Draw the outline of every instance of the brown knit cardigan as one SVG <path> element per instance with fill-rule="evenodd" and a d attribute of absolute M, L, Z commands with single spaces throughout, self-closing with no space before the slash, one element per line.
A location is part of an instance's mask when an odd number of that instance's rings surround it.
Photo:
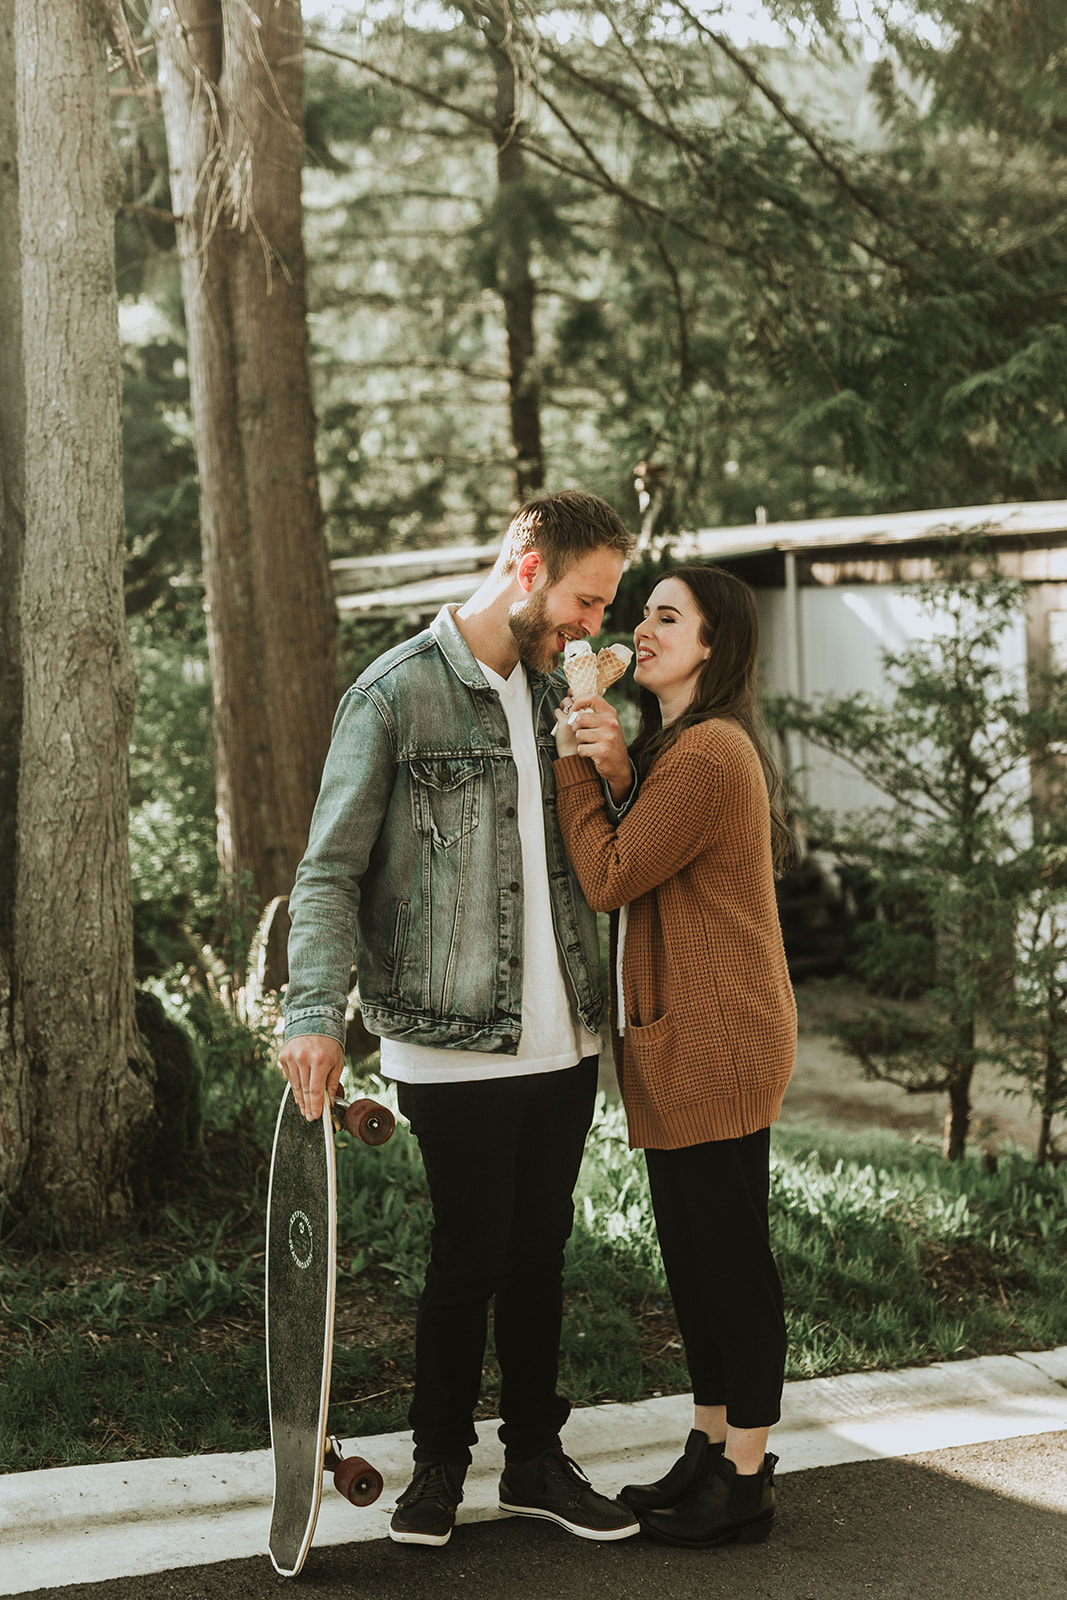
<path fill-rule="evenodd" d="M 629 905 L 622 974 L 626 1021 L 624 1038 L 617 1034 L 615 964 L 618 916 L 612 916 L 612 1041 L 632 1147 L 672 1148 L 744 1136 L 776 1121 L 796 1055 L 796 1013 L 776 909 L 767 788 L 756 750 L 733 720 L 711 719 L 686 730 L 651 766 L 629 811 L 615 827 L 606 814 L 600 782 L 591 761 L 576 755 L 555 762 L 558 814 L 565 842 L 589 902 L 599 912 Z"/>

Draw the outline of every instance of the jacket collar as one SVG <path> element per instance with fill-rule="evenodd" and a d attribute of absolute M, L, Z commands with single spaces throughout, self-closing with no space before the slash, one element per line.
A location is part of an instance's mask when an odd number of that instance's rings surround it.
<path fill-rule="evenodd" d="M 429 627 L 451 668 L 464 684 L 473 689 L 487 690 L 489 685 L 476 659 L 456 623 L 455 614 L 459 605 L 446 604 L 439 612 Z M 552 676 L 527 666 L 526 671 L 535 696 L 552 682 Z"/>

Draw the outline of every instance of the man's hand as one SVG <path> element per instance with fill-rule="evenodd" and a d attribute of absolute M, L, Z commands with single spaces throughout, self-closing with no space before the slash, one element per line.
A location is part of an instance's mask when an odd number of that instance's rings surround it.
<path fill-rule="evenodd" d="M 326 1095 L 331 1103 L 337 1097 L 344 1065 L 343 1049 L 338 1041 L 329 1036 L 303 1035 L 288 1042 L 279 1054 L 279 1066 L 289 1081 L 296 1103 L 308 1122 L 321 1119 Z"/>
<path fill-rule="evenodd" d="M 602 695 L 575 699 L 575 720 L 573 726 L 577 744 L 577 753 L 592 760 L 600 777 L 607 783 L 614 799 L 619 802 L 629 791 L 633 780 L 629 757 L 618 716 L 613 706 Z"/>

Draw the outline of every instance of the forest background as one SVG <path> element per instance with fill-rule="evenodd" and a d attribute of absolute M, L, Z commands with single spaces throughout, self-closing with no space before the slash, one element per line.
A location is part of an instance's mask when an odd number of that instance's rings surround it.
<path fill-rule="evenodd" d="M 1064 124 L 1055 91 L 1066 23 L 1053 3 L 904 3 L 864 8 L 782 0 L 759 8 L 783 42 L 739 45 L 727 13 L 674 0 L 598 6 L 369 5 L 304 20 L 295 1 L 197 0 L 50 13 L 2 0 L 5 123 L 0 468 L 3 472 L 0 911 L 2 1176 L 9 1203 L 57 1229 L 99 1237 L 126 1215 L 145 1174 L 145 1134 L 160 1128 L 166 1008 L 236 1015 L 256 916 L 293 881 L 338 692 L 362 663 L 407 627 L 399 618 L 337 631 L 326 558 L 494 541 L 518 498 L 574 483 L 604 495 L 662 548 L 682 527 L 776 518 L 1064 495 Z M 625 631 L 639 574 L 622 591 L 608 626 Z"/>
<path fill-rule="evenodd" d="M 308 251 L 308 319 L 325 542 L 332 558 L 494 541 L 517 499 L 544 486 L 583 485 L 639 520 L 635 475 L 645 493 L 644 527 L 664 541 L 681 528 L 775 519 L 1058 497 L 1067 491 L 1063 343 L 1063 137 L 1052 86 L 1064 32 L 1051 5 L 870 7 L 863 31 L 846 5 L 765 5 L 783 43 L 739 48 L 716 9 L 664 4 L 576 8 L 336 6 L 308 23 L 303 219 Z M 133 771 L 134 896 L 143 908 L 168 906 L 219 945 L 209 678 L 188 364 L 162 118 L 150 92 L 123 88 L 113 74 L 116 135 L 128 185 L 118 220 L 118 278 L 124 346 L 127 589 L 141 688 Z M 337 687 L 406 626 L 389 619 L 342 630 Z M 233 890 L 248 871 L 253 908 L 283 887 L 240 859 L 226 862 Z M 626 628 L 626 594 L 608 626 Z"/>
<path fill-rule="evenodd" d="M 410 626 L 400 617 L 338 628 L 327 560 L 495 541 L 520 497 L 573 484 L 606 496 L 640 532 L 652 565 L 681 530 L 748 521 L 1067 497 L 1064 14 L 1055 0 L 898 0 L 856 8 L 830 0 L 770 0 L 753 10 L 777 40 L 761 44 L 726 10 L 674 1 L 337 6 L 303 18 L 297 0 L 79 0 L 60 8 L 0 0 L 0 1181 L 9 1254 L 0 1274 L 8 1465 L 189 1448 L 262 1439 L 260 1222 L 276 1016 L 258 991 L 257 918 L 293 881 L 338 694 L 361 665 Z M 896 1151 L 889 1170 L 798 1143 L 776 1169 L 776 1235 L 794 1292 L 795 1375 L 1053 1342 L 1063 1337 L 1063 1178 L 1009 1161 L 991 1175 L 972 1163 L 935 1180 L 930 1151 Z M 681 1382 L 643 1197 L 614 1112 L 602 1110 L 572 1275 L 573 1392 L 591 1400 Z M 348 1353 L 365 1428 L 383 1370 L 392 1372 L 382 1426 L 401 1425 L 406 1354 L 394 1354 L 428 1225 L 411 1143 L 399 1139 L 364 1183 L 345 1162 L 345 1228 L 362 1243 L 340 1261 L 354 1321 L 371 1342 Z M 649 571 L 640 563 L 626 579 L 607 628 L 624 634 Z M 140 1380 L 167 1412 L 131 1425 L 123 1409 Z M 176 1360 L 201 1382 L 160 1382 Z"/>

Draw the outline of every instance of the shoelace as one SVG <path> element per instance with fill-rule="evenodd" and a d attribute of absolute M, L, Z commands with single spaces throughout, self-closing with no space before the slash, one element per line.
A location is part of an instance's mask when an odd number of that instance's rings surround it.
<path fill-rule="evenodd" d="M 571 1458 L 561 1451 L 559 1459 L 563 1467 L 565 1474 L 586 1489 L 591 1489 L 592 1485 L 580 1467 Z"/>
<path fill-rule="evenodd" d="M 454 1507 L 456 1503 L 455 1490 L 450 1482 L 443 1464 L 432 1464 L 427 1466 L 415 1478 L 410 1488 L 398 1501 L 398 1505 L 407 1506 L 425 1498 L 447 1507 Z"/>

